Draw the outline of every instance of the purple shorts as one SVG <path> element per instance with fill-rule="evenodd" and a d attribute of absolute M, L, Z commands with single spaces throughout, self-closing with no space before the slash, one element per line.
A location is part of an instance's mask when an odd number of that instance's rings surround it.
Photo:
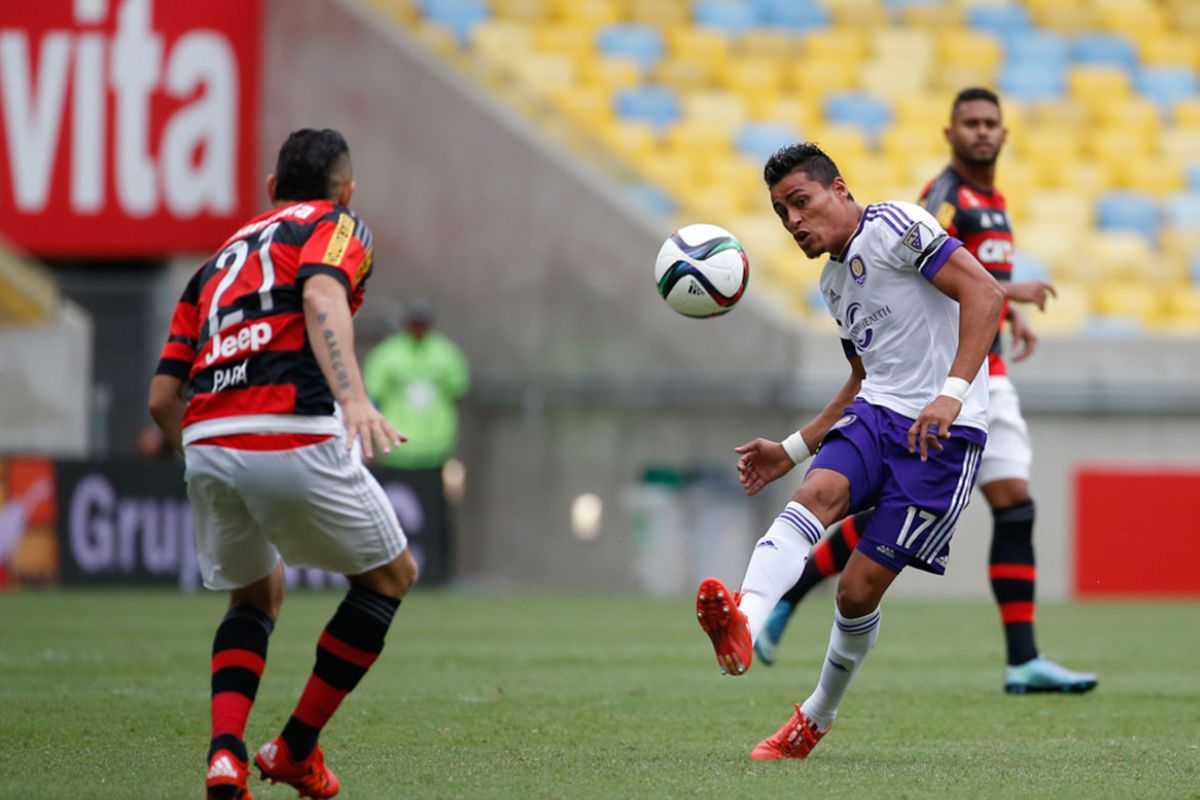
<path fill-rule="evenodd" d="M 949 556 L 949 544 L 959 515 L 968 504 L 987 435 L 981 430 L 964 426 L 952 426 L 950 439 L 942 441 L 943 451 L 930 450 L 927 462 L 920 462 L 919 453 L 909 454 L 907 438 L 913 419 L 857 398 L 826 436 L 809 469 L 830 469 L 848 477 L 851 488 L 850 514 L 872 507 L 876 511 L 861 535 L 857 547 L 864 555 L 897 572 L 908 566 L 943 575 Z"/>

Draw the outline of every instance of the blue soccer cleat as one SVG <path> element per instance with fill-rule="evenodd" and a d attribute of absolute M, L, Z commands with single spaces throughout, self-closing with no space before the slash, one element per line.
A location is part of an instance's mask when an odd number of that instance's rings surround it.
<path fill-rule="evenodd" d="M 771 612 L 758 639 L 755 643 L 755 653 L 763 664 L 769 666 L 774 663 L 776 655 L 776 648 L 789 621 L 795 610 L 795 605 L 787 601 L 781 600 Z"/>
<path fill-rule="evenodd" d="M 1040 655 L 1018 666 L 1006 666 L 1005 691 L 1011 694 L 1040 693 L 1054 692 L 1059 693 L 1085 693 L 1097 687 L 1098 680 L 1094 674 L 1077 672 L 1068 669 Z"/>

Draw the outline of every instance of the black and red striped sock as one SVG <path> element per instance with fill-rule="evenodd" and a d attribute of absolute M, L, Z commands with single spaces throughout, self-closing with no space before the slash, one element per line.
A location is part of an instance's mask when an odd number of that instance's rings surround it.
<path fill-rule="evenodd" d="M 800 578 L 794 586 L 784 595 L 782 599 L 795 605 L 801 601 L 810 590 L 827 578 L 839 573 L 843 570 L 859 540 L 859 533 L 869 521 L 874 510 L 868 510 L 846 518 L 833 526 L 833 530 L 813 548 Z"/>
<path fill-rule="evenodd" d="M 211 665 L 211 736 L 209 761 L 218 750 L 227 749 L 243 761 L 248 760 L 244 739 L 245 725 L 253 703 L 265 665 L 269 637 L 275 625 L 269 615 L 254 606 L 240 604 L 227 612 L 215 634 Z"/>
<path fill-rule="evenodd" d="M 1034 633 L 1036 569 L 1032 536 L 1035 516 L 1035 504 L 1031 501 L 1012 507 L 994 511 L 994 531 L 990 554 L 989 576 L 993 594 L 998 605 L 1005 634 L 1008 665 L 1017 665 L 1035 658 L 1038 654 Z"/>
<path fill-rule="evenodd" d="M 294 712 L 283 729 L 282 736 L 293 759 L 301 760 L 308 756 L 316 745 L 321 730 L 337 709 L 344 698 L 358 684 L 382 651 L 386 634 L 401 601 L 360 586 L 352 586 L 319 639 L 315 666 Z"/>

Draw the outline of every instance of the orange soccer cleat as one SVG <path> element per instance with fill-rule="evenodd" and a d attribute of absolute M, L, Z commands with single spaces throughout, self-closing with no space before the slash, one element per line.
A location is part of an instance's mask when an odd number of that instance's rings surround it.
<path fill-rule="evenodd" d="M 819 731 L 814 723 L 810 722 L 804 715 L 798 703 L 792 718 L 772 736 L 756 745 L 751 754 L 751 758 L 757 760 L 771 760 L 787 758 L 805 759 L 821 739 L 829 731 Z"/>
<path fill-rule="evenodd" d="M 706 578 L 698 587 L 696 605 L 697 615 L 700 626 L 710 638 L 722 673 L 737 676 L 745 673 L 751 665 L 753 654 L 753 646 L 746 616 L 737 608 L 742 594 L 730 592 L 718 578 Z"/>
<path fill-rule="evenodd" d="M 249 775 L 248 764 L 228 750 L 222 749 L 213 754 L 210 760 L 206 778 L 206 800 L 254 800 L 247 786 Z"/>
<path fill-rule="evenodd" d="M 299 797 L 321 800 L 335 796 L 340 788 L 340 780 L 325 764 L 322 748 L 317 744 L 307 758 L 297 761 L 292 758 L 282 737 L 276 738 L 262 746 L 254 758 L 263 780 L 268 780 L 273 784 L 279 782 L 286 783 L 299 791 Z"/>

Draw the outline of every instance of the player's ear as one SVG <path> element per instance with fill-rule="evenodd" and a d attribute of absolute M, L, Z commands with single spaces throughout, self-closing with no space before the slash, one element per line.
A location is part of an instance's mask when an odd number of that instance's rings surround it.
<path fill-rule="evenodd" d="M 276 201 L 276 178 L 273 173 L 267 176 L 266 183 L 266 189 L 269 200 L 273 205 Z"/>
<path fill-rule="evenodd" d="M 830 188 L 839 199 L 844 199 L 849 196 L 850 193 L 847 185 L 843 177 L 839 176 L 834 178 Z"/>

